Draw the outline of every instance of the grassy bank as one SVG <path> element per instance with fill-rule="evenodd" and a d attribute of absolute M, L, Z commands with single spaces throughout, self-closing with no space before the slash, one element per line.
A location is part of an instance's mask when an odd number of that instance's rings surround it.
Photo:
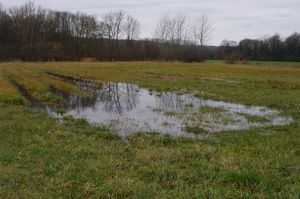
<path fill-rule="evenodd" d="M 0 171 L 0 198 L 143 198 L 251 198 L 300 198 L 300 72 L 299 63 L 251 62 L 247 64 L 226 65 L 221 62 L 210 61 L 205 63 L 196 64 L 143 62 L 89 63 L 70 62 L 62 63 L 0 63 L 0 70 Z M 25 89 L 32 98 L 44 103 L 57 103 L 61 99 L 50 91 L 51 85 L 66 91 L 79 92 L 75 86 L 49 77 L 49 72 L 68 76 L 86 78 L 102 81 L 129 82 L 160 91 L 183 89 L 188 92 L 194 92 L 201 97 L 245 104 L 266 106 L 283 111 L 287 115 L 293 117 L 293 122 L 290 126 L 260 128 L 239 132 L 221 132 L 203 140 L 192 140 L 155 135 L 138 134 L 129 138 L 129 143 L 124 142 L 116 136 L 102 128 L 89 125 L 86 121 L 70 119 L 61 125 L 47 114 L 28 109 L 26 105 L 27 101 L 17 89 L 17 84 Z"/>

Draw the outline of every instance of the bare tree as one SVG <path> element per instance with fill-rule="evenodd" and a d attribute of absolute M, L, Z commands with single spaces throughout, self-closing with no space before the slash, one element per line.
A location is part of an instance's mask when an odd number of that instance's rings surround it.
<path fill-rule="evenodd" d="M 184 38 L 185 31 L 186 25 L 186 18 L 185 16 L 177 15 L 179 16 L 175 16 L 171 21 L 170 34 L 170 40 L 172 44 L 178 44 L 176 45 L 182 44 L 182 42 Z"/>
<path fill-rule="evenodd" d="M 214 29 L 213 25 L 211 24 L 207 15 L 202 15 L 201 19 L 200 17 L 198 24 L 197 22 L 193 27 L 193 32 L 195 43 L 200 45 L 201 46 L 205 46 L 207 43 L 212 37 L 212 36 Z"/>
<path fill-rule="evenodd" d="M 111 12 L 104 15 L 103 20 L 103 21 L 106 25 L 107 29 L 108 38 L 114 40 L 118 40 L 123 32 L 124 22 L 125 14 L 124 12 L 120 10 L 120 11 Z"/>
<path fill-rule="evenodd" d="M 171 21 L 168 15 L 164 15 L 164 16 L 160 18 L 157 24 L 154 34 L 155 39 L 158 39 L 160 43 L 164 43 L 167 42 L 171 32 Z"/>
<path fill-rule="evenodd" d="M 182 43 L 186 45 L 194 45 L 195 43 L 193 39 L 194 35 L 193 34 L 193 24 L 189 24 L 187 23 L 186 22 L 185 27 L 183 34 Z"/>
<path fill-rule="evenodd" d="M 237 41 L 230 40 L 226 40 L 226 39 L 222 41 L 221 44 L 222 47 L 235 47 L 239 44 L 238 43 Z"/>
<path fill-rule="evenodd" d="M 20 39 L 22 45 L 21 50 L 22 48 L 23 59 L 24 59 L 28 60 L 31 56 L 35 31 L 37 19 L 37 17 L 42 11 L 40 7 L 36 7 L 34 3 L 35 2 L 29 1 L 27 3 L 19 7 L 14 7 L 9 10 L 9 13 L 12 19 L 12 24 L 16 29 L 18 39 Z"/>
<path fill-rule="evenodd" d="M 125 14 L 124 12 L 120 10 L 120 11 L 111 12 L 104 15 L 103 20 L 104 23 L 107 30 L 106 31 L 107 36 L 108 40 L 108 44 L 110 60 L 112 61 L 116 55 L 115 49 L 117 49 L 119 40 L 121 37 L 123 33 L 124 22 Z"/>
<path fill-rule="evenodd" d="M 0 23 L 1 25 L 4 21 L 4 19 L 6 16 L 7 15 L 6 12 L 2 7 L 1 1 L 0 3 Z"/>
<path fill-rule="evenodd" d="M 124 23 L 124 28 L 125 36 L 128 41 L 131 40 L 137 39 L 139 37 L 140 31 L 140 24 L 136 19 L 129 15 L 126 18 L 125 25 Z"/>
<path fill-rule="evenodd" d="M 80 60 L 81 56 L 81 52 L 79 52 L 83 49 L 85 51 L 84 54 L 85 58 L 87 56 L 86 49 L 84 49 L 82 47 L 82 43 L 83 39 L 93 38 L 96 30 L 96 22 L 94 18 L 94 17 L 79 13 L 78 13 L 72 17 L 72 26 L 74 27 L 73 34 L 73 35 L 75 39 L 76 55 L 78 60 Z"/>
<path fill-rule="evenodd" d="M 165 15 L 158 21 L 156 29 L 154 33 L 155 38 L 159 40 L 162 43 L 170 42 L 172 44 L 181 44 L 185 36 L 186 22 L 186 17 L 184 16 L 179 15 L 172 18 L 168 17 L 170 16 Z"/>
<path fill-rule="evenodd" d="M 107 25 L 102 21 L 98 22 L 97 21 L 96 26 L 95 37 L 98 39 L 102 39 L 107 36 Z"/>

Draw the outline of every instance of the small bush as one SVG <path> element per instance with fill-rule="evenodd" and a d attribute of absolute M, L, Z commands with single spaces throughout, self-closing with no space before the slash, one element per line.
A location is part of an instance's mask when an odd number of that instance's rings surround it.
<path fill-rule="evenodd" d="M 228 54 L 224 56 L 224 62 L 227 64 L 236 64 L 238 57 L 238 55 L 237 54 L 233 52 L 233 53 Z"/>

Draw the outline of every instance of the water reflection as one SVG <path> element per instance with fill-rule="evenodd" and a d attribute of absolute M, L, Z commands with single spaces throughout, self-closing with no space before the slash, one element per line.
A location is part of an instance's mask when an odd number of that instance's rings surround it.
<path fill-rule="evenodd" d="M 113 83 L 109 82 L 111 83 L 104 84 L 98 95 L 99 101 L 103 103 L 104 105 L 104 110 L 108 112 L 113 112 L 121 114 L 125 111 L 129 111 L 136 107 L 136 106 L 138 102 L 138 93 L 139 91 L 137 86 L 130 84 L 123 84 Z"/>
<path fill-rule="evenodd" d="M 62 104 L 56 106 L 60 108 L 71 109 L 75 109 L 79 111 L 84 111 L 84 109 L 88 107 L 92 107 L 96 108 L 98 102 L 103 103 L 104 107 L 104 111 L 108 112 L 112 112 L 121 114 L 125 111 L 129 111 L 135 107 L 138 102 L 138 93 L 139 91 L 137 86 L 130 84 L 121 84 L 109 82 L 109 83 L 97 85 L 93 84 L 93 88 L 90 82 L 82 82 L 72 81 L 77 87 L 84 91 L 87 91 L 86 95 L 79 95 L 65 92 L 54 87 L 50 87 L 50 91 L 64 98 Z"/>
<path fill-rule="evenodd" d="M 193 106 L 201 103 L 199 98 L 197 98 L 191 95 L 187 96 L 188 95 L 180 95 L 176 93 L 172 92 L 164 92 L 159 94 L 157 99 L 158 103 L 158 106 L 164 110 L 169 111 L 179 111 L 183 109 L 188 106 Z"/>
<path fill-rule="evenodd" d="M 274 125 L 284 125 L 291 122 L 291 118 L 283 117 L 279 111 L 257 106 L 248 106 L 220 101 L 201 99 L 188 94 L 180 95 L 173 92 L 150 92 L 146 89 L 138 87 L 137 85 L 124 83 L 114 83 L 110 82 L 103 84 L 87 81 L 69 80 L 80 89 L 89 93 L 89 95 L 81 96 L 63 92 L 55 88 L 50 89 L 55 93 L 63 98 L 63 103 L 58 107 L 66 109 L 66 113 L 77 118 L 83 117 L 94 123 L 102 124 L 108 126 L 122 136 L 127 136 L 139 132 L 158 132 L 164 134 L 175 136 L 182 136 L 195 138 L 199 135 L 193 133 L 187 132 L 185 127 L 190 126 L 200 128 L 205 132 L 214 132 L 232 130 L 239 130 L 248 129 L 252 127 L 258 127 Z M 55 108 L 49 109 L 48 113 L 55 114 Z"/>

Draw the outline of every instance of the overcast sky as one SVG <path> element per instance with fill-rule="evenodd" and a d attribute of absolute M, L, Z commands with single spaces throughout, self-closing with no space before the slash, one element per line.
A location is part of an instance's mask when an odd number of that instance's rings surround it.
<path fill-rule="evenodd" d="M 194 22 L 203 14 L 208 15 L 215 28 L 214 34 L 210 44 L 215 45 L 220 44 L 223 39 L 227 39 L 239 41 L 244 38 L 259 38 L 263 36 L 279 33 L 284 37 L 296 31 L 300 33 L 300 0 L 33 0 L 37 4 L 43 7 L 58 10 L 76 12 L 78 11 L 102 17 L 104 13 L 114 10 L 122 10 L 138 19 L 142 26 L 142 32 L 141 37 L 151 37 L 155 28 L 157 21 L 162 15 L 167 14 L 171 16 L 179 14 L 186 16 L 189 22 Z M 1 4 L 6 8 L 12 6 L 19 5 L 27 1 L 25 0 L 0 0 Z"/>

